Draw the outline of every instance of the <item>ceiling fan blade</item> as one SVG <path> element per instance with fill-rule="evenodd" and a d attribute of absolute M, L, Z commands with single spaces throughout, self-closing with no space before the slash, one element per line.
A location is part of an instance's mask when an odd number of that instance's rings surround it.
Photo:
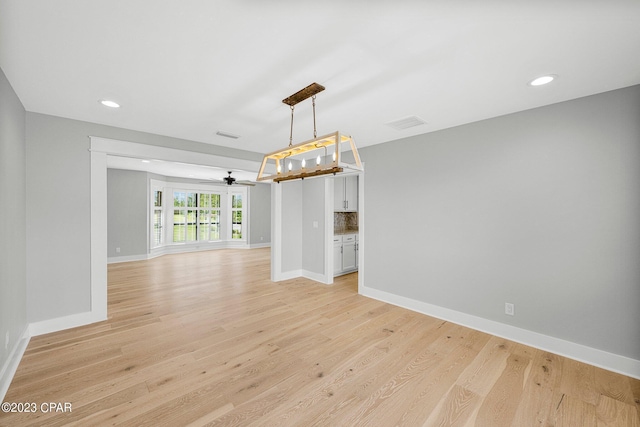
<path fill-rule="evenodd" d="M 255 183 L 246 180 L 240 181 L 230 175 L 232 172 L 230 171 L 228 176 L 221 178 L 210 178 L 210 181 L 201 181 L 201 183 L 217 184 L 232 185 L 236 185 L 255 186 Z"/>

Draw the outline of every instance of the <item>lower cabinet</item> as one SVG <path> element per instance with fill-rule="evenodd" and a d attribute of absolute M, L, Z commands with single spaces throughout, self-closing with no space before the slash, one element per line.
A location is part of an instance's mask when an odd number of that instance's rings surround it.
<path fill-rule="evenodd" d="M 334 276 L 340 275 L 342 272 L 342 236 L 334 236 L 334 252 L 333 250 L 334 256 L 334 268 L 333 270 Z"/>
<path fill-rule="evenodd" d="M 334 276 L 356 271 L 358 267 L 358 234 L 348 234 L 342 235 L 334 236 Z"/>

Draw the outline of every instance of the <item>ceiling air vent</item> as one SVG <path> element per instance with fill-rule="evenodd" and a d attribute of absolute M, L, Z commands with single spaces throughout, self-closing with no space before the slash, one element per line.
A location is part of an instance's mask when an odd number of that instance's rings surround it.
<path fill-rule="evenodd" d="M 237 139 L 241 136 L 233 134 L 227 132 L 217 131 L 216 134 L 217 135 L 228 138 L 235 139 Z"/>
<path fill-rule="evenodd" d="M 427 123 L 426 121 L 416 116 L 411 116 L 390 122 L 385 124 L 397 130 L 402 130 L 417 126 L 419 126 Z"/>

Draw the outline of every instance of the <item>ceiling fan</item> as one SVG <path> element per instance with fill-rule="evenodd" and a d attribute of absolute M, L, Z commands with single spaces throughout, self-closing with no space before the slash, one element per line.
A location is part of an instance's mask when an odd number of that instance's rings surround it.
<path fill-rule="evenodd" d="M 236 181 L 236 178 L 232 177 L 231 175 L 232 171 L 228 171 L 228 175 L 227 177 L 223 177 L 222 179 L 226 184 L 230 186 L 233 185 L 238 185 L 255 186 L 255 184 L 249 181 Z"/>

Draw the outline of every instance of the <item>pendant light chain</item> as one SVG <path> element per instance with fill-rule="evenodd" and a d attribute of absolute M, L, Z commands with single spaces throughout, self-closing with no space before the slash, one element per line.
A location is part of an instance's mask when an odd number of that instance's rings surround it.
<path fill-rule="evenodd" d="M 316 95 L 313 95 L 312 98 L 313 121 L 313 135 L 314 139 L 317 138 L 316 115 L 316 111 L 315 107 L 316 107 L 315 101 L 316 99 Z M 292 145 L 293 139 L 293 132 L 294 112 L 294 105 L 290 105 L 291 113 L 290 136 L 289 142 L 289 146 L 290 148 L 293 144 Z"/>
<path fill-rule="evenodd" d="M 293 146 L 292 145 L 293 124 L 294 118 L 294 105 L 292 105 L 290 106 L 291 112 L 291 117 L 290 132 L 290 136 L 289 147 Z"/>
<path fill-rule="evenodd" d="M 312 98 L 313 117 L 313 124 L 314 128 L 313 131 L 313 135 L 314 139 L 317 138 L 316 123 L 316 118 L 315 105 L 316 95 L 313 95 Z"/>

